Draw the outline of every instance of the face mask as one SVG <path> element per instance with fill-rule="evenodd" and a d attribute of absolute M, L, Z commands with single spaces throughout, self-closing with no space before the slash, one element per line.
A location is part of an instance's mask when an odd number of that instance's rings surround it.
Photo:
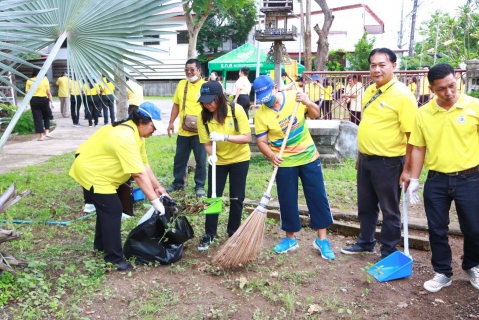
<path fill-rule="evenodd" d="M 271 107 L 276 101 L 276 96 L 274 96 L 276 95 L 272 96 L 270 100 L 266 102 L 262 103 L 268 107 Z"/>
<path fill-rule="evenodd" d="M 196 82 L 199 78 L 196 74 L 194 77 L 188 78 L 187 76 L 187 80 L 191 82 Z"/>

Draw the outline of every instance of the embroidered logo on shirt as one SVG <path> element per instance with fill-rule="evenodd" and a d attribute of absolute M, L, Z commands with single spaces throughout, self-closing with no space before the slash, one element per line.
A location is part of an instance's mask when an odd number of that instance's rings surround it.
<path fill-rule="evenodd" d="M 459 124 L 463 124 L 467 121 L 466 120 L 465 116 L 461 114 L 457 119 L 457 123 Z"/>

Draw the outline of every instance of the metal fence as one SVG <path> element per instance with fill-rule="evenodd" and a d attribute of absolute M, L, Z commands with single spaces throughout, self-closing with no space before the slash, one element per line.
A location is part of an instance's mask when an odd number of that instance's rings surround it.
<path fill-rule="evenodd" d="M 361 109 L 364 90 L 373 83 L 371 79 L 368 71 L 342 71 L 340 72 L 303 72 L 303 81 L 298 89 L 307 92 L 311 100 L 320 103 L 320 119 L 331 120 L 348 120 L 359 125 L 361 118 Z M 395 76 L 402 82 L 408 86 L 418 102 L 418 108 L 426 103 L 432 98 L 433 94 L 429 91 L 427 78 L 427 70 L 401 70 L 395 72 Z M 456 75 L 458 91 L 462 92 L 466 92 L 466 69 L 461 69 L 456 71 Z"/>

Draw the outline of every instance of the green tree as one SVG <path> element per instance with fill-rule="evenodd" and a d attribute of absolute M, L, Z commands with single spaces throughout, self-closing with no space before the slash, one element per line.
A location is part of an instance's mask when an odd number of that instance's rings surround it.
<path fill-rule="evenodd" d="M 198 37 L 197 50 L 200 55 L 203 55 L 207 52 L 212 52 L 213 54 L 217 54 L 220 47 L 222 47 L 223 43 L 231 39 L 239 43 L 244 43 L 247 39 L 250 31 L 256 23 L 256 7 L 254 1 L 249 0 L 245 3 L 244 7 L 239 9 L 233 8 L 227 11 L 227 14 L 222 13 L 218 14 L 210 14 L 199 32 Z"/>
<path fill-rule="evenodd" d="M 349 61 L 350 66 L 349 66 L 348 70 L 355 70 L 360 71 L 369 70 L 369 66 L 368 59 L 369 55 L 373 48 L 375 40 L 375 37 L 368 40 L 367 37 L 367 32 L 365 32 L 362 37 L 355 45 L 355 49 L 354 53 L 346 53 L 346 60 Z"/>
<path fill-rule="evenodd" d="M 53 45 L 51 50 L 35 81 L 23 101 L 0 140 L 0 152 L 11 132 L 50 66 L 64 41 L 67 40 L 67 59 L 69 74 L 84 83 L 89 78 L 101 79 L 102 72 L 113 83 L 118 84 L 119 78 L 112 75 L 118 74 L 124 77 L 130 72 L 143 75 L 138 67 L 152 69 L 144 61 L 160 62 L 145 53 L 151 51 L 164 52 L 162 50 L 138 44 L 151 40 L 148 36 L 172 33 L 160 30 L 168 26 L 162 21 L 176 13 L 166 14 L 162 12 L 178 6 L 178 3 L 168 4 L 168 0 L 111 0 L 105 1 L 87 0 L 0 0 L 0 29 L 9 31 L 0 33 L 0 42 L 2 59 L 10 64 L 0 63 L 0 82 L 11 85 L 5 76 L 6 71 L 21 77 L 28 78 L 16 70 L 20 63 L 35 67 L 22 59 L 21 53 L 35 54 L 39 50 Z M 163 37 L 155 41 L 165 41 Z"/>

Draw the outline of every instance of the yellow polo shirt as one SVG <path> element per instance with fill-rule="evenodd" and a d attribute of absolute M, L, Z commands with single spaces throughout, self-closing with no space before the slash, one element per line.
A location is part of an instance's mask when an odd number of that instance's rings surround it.
<path fill-rule="evenodd" d="M 202 109 L 201 105 L 198 101 L 202 84 L 206 82 L 202 79 L 201 79 L 195 83 L 192 83 L 187 80 L 181 80 L 178 84 L 175 94 L 173 98 L 173 102 L 179 106 L 179 116 L 180 118 L 178 134 L 182 136 L 192 136 L 197 135 L 197 133 L 183 130 L 182 125 L 185 114 L 198 116 L 196 117 L 200 118 L 201 117 L 200 113 Z M 188 86 L 186 98 L 185 110 L 183 112 L 183 104 L 185 87 L 186 83 Z"/>
<path fill-rule="evenodd" d="M 328 86 L 323 89 L 324 91 L 324 100 L 330 101 L 331 99 L 332 101 L 332 95 L 333 89 L 331 85 Z"/>
<path fill-rule="evenodd" d="M 104 126 L 93 135 L 77 149 L 78 156 L 75 160 L 69 172 L 72 177 L 88 191 L 93 185 L 95 193 L 106 194 L 114 194 L 120 185 L 126 182 L 130 177 L 132 173 L 138 173 L 145 172 L 145 165 L 148 164 L 145 147 L 145 139 L 140 137 L 137 126 L 131 120 L 123 123 L 130 126 L 120 125 L 114 127 L 110 125 Z"/>
<path fill-rule="evenodd" d="M 76 80 L 70 80 L 70 93 L 72 96 L 75 95 L 81 95 L 81 87 L 80 83 Z"/>
<path fill-rule="evenodd" d="M 103 81 L 100 85 L 102 89 L 102 95 L 110 95 L 114 94 L 115 85 L 111 82 L 107 82 L 107 78 L 106 77 L 102 77 Z"/>
<path fill-rule="evenodd" d="M 217 121 L 213 119 L 207 124 L 210 133 L 214 131 L 221 134 L 236 135 L 248 133 L 251 133 L 251 131 L 248 119 L 244 110 L 239 104 L 236 104 L 235 109 L 235 114 L 238 124 L 239 132 L 235 131 L 234 123 L 231 108 L 228 104 L 228 112 L 224 124 L 221 124 Z M 249 144 L 238 144 L 225 141 L 226 142 L 219 141 L 217 144 L 216 154 L 218 158 L 217 165 L 226 165 L 250 160 L 250 149 Z M 198 126 L 198 134 L 201 143 L 206 143 L 210 141 L 210 139 L 202 120 L 200 120 Z"/>
<path fill-rule="evenodd" d="M 68 77 L 64 76 L 62 76 L 58 78 L 56 84 L 59 88 L 58 92 L 58 96 L 63 98 L 64 97 L 69 97 L 68 88 Z"/>
<path fill-rule="evenodd" d="M 95 84 L 94 83 L 93 88 L 90 88 L 89 84 L 85 83 L 87 84 L 84 84 L 84 90 L 86 95 L 92 95 L 90 96 L 97 95 L 98 95 L 101 90 L 100 91 L 100 86 L 99 84 Z"/>
<path fill-rule="evenodd" d="M 128 101 L 129 105 L 133 105 L 137 106 L 141 105 L 144 101 L 144 97 L 143 88 L 142 86 L 132 81 L 127 81 L 129 88 L 127 86 Z"/>
<path fill-rule="evenodd" d="M 322 85 L 318 84 L 319 85 L 313 85 L 315 84 L 311 83 L 307 85 L 306 86 L 306 93 L 307 93 L 309 98 L 312 102 L 316 102 L 320 100 L 322 95 L 322 91 L 323 91 Z"/>
<path fill-rule="evenodd" d="M 427 74 L 421 78 L 419 86 L 419 95 L 429 95 L 430 93 L 429 84 L 427 76 Z"/>
<path fill-rule="evenodd" d="M 416 93 L 417 88 L 417 84 L 413 82 L 409 84 L 408 83 L 408 87 L 413 95 L 417 94 Z"/>
<path fill-rule="evenodd" d="M 394 76 L 393 79 L 378 89 L 384 92 L 379 96 L 364 111 L 364 107 L 378 91 L 374 83 L 365 90 L 362 101 L 362 119 L 358 129 L 358 147 L 360 152 L 364 154 L 391 157 L 406 155 L 406 132 L 411 132 L 414 126 L 417 109 L 417 102 L 415 98 L 407 87 Z"/>
<path fill-rule="evenodd" d="M 409 143 L 415 146 L 426 147 L 425 168 L 439 172 L 448 173 L 462 171 L 479 165 L 479 100 L 463 94 L 459 98 L 455 105 L 448 110 L 446 110 L 438 105 L 435 98 L 419 109 L 417 117 L 416 125 L 412 131 Z"/>
<path fill-rule="evenodd" d="M 47 78 L 45 77 L 41 80 L 40 84 L 37 89 L 33 95 L 33 97 L 47 97 L 47 92 L 50 88 L 49 82 Z M 36 79 L 36 76 L 32 78 L 27 80 L 26 85 L 25 91 L 27 94 L 29 90 L 33 84 Z"/>

